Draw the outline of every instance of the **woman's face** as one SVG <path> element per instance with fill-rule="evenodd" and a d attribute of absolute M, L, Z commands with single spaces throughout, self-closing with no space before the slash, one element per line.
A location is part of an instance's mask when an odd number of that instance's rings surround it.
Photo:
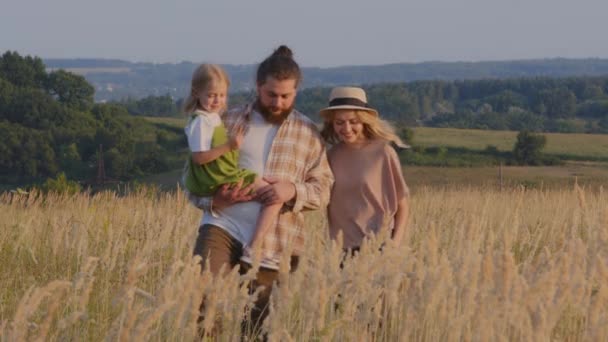
<path fill-rule="evenodd" d="M 334 114 L 333 123 L 333 128 L 336 134 L 341 141 L 346 144 L 355 146 L 365 142 L 364 128 L 363 124 L 357 115 L 354 110 L 336 110 Z"/>

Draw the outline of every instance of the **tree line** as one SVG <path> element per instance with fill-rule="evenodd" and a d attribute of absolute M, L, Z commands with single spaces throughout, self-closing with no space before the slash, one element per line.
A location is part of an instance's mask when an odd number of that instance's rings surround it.
<path fill-rule="evenodd" d="M 608 76 L 602 77 L 539 78 L 528 78 L 493 80 L 429 81 L 418 81 L 406 83 L 379 84 L 363 86 L 366 90 L 371 105 L 379 110 L 384 117 L 397 123 L 412 126 L 446 127 L 543 132 L 586 133 L 608 133 Z M 182 98 L 175 100 L 169 94 L 162 96 L 149 96 L 142 99 L 128 99 L 118 102 L 126 107 L 131 114 L 153 116 L 172 116 L 181 115 Z M 315 113 L 327 105 L 327 99 L 330 91 L 330 87 L 317 87 L 300 90 L 297 100 L 297 107 L 314 120 L 319 120 Z M 253 91 L 232 93 L 229 101 L 231 106 L 242 104 L 254 98 Z"/>
<path fill-rule="evenodd" d="M 608 133 L 608 76 L 600 77 L 536 78 L 445 81 L 418 81 L 407 83 L 381 84 L 363 86 L 367 92 L 370 105 L 378 109 L 382 116 L 395 122 L 413 126 L 468 128 L 500 130 L 526 130 L 536 132 L 567 132 Z M 308 113 L 316 113 L 325 106 L 330 89 L 325 88 L 304 89 L 299 96 L 299 108 Z"/>
<path fill-rule="evenodd" d="M 130 115 L 126 107 L 118 104 L 102 104 L 94 102 L 94 88 L 81 76 L 60 70 L 47 73 L 41 58 L 20 55 L 16 52 L 7 51 L 0 58 L 0 155 L 0 183 L 14 184 L 35 182 L 56 176 L 61 170 L 70 178 L 85 180 L 95 178 L 99 157 L 103 158 L 107 177 L 118 180 L 150 173 L 155 173 L 174 168 L 177 161 L 172 161 L 171 156 L 176 148 L 185 145 L 182 132 L 177 132 L 171 128 L 156 126 L 141 118 Z M 98 156 L 99 146 L 103 146 L 103 156 Z"/>
<path fill-rule="evenodd" d="M 543 76 L 550 77 L 595 76 L 608 75 L 608 59 L 589 58 L 585 59 L 573 59 L 555 58 L 547 59 L 504 61 L 466 62 L 443 62 L 399 63 L 373 66 L 365 65 L 322 68 L 316 67 L 303 67 L 303 75 L 302 88 L 327 87 L 338 85 L 368 85 L 382 83 L 399 83 L 423 80 L 499 79 L 525 77 L 529 78 Z M 115 101 L 130 97 L 139 99 L 150 95 L 159 96 L 167 94 L 175 98 L 181 98 L 187 93 L 192 71 L 197 67 L 197 63 L 184 61 L 179 63 L 134 63 L 126 61 L 101 59 L 46 59 L 45 63 L 50 68 L 80 68 L 86 71 L 86 78 L 96 89 L 96 101 Z M 231 77 L 233 92 L 251 91 L 257 65 L 250 65 L 223 65 Z"/>

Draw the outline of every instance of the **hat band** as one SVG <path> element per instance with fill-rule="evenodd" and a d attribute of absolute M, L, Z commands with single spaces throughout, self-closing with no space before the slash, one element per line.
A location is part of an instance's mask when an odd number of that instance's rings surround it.
<path fill-rule="evenodd" d="M 335 98 L 330 101 L 329 103 L 329 107 L 346 105 L 355 106 L 368 108 L 368 104 L 356 98 Z"/>

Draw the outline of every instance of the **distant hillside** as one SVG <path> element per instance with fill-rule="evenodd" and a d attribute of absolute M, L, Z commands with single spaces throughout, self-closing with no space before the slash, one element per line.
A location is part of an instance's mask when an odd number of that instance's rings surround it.
<path fill-rule="evenodd" d="M 376 66 L 350 66 L 327 68 L 304 68 L 303 88 L 322 86 L 368 84 L 425 80 L 451 80 L 535 77 L 599 76 L 608 74 L 608 59 L 556 59 L 481 62 L 435 62 L 391 64 Z M 134 63 L 121 60 L 95 59 L 44 59 L 47 68 L 52 70 L 60 68 L 82 75 L 95 87 L 95 101 L 121 100 L 128 97 L 140 98 L 152 95 L 170 95 L 175 98 L 184 98 L 193 69 L 198 65 L 189 61 L 175 64 Z M 231 77 L 234 93 L 252 89 L 256 65 L 224 65 Z"/>

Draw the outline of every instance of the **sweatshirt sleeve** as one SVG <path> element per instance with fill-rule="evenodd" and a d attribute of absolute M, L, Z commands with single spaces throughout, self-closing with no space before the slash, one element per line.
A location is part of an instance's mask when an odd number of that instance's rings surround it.
<path fill-rule="evenodd" d="M 409 189 L 404 179 L 403 174 L 401 163 L 397 154 L 394 148 L 387 144 L 385 150 L 388 155 L 388 162 L 390 175 L 392 178 L 397 198 L 398 199 L 405 197 L 409 197 L 410 194 Z"/>

